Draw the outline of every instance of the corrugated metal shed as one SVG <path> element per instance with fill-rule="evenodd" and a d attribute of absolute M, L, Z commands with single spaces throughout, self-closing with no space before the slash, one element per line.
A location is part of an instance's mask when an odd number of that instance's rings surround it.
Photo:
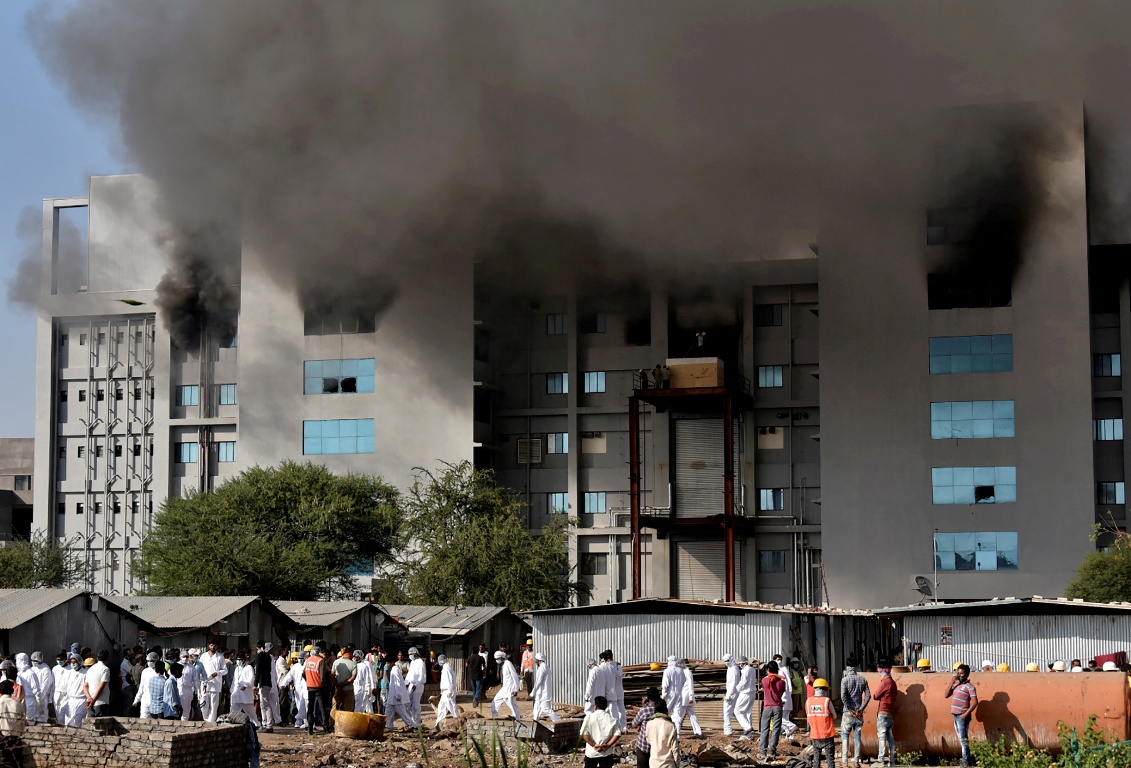
<path fill-rule="evenodd" d="M 508 609 L 504 607 L 444 606 L 382 605 L 383 610 L 399 622 L 414 632 L 421 632 L 440 637 L 456 637 L 463 636 L 477 629 Z"/>
<path fill-rule="evenodd" d="M 369 602 L 361 601 L 273 601 L 275 605 L 297 623 L 303 626 L 316 626 L 320 627 L 329 626 L 348 617 L 361 610 L 378 611 L 381 610 Z"/>
<path fill-rule="evenodd" d="M 75 589 L 0 589 L 0 629 L 5 630 L 13 629 L 49 611 L 76 596 L 85 594 L 83 590 Z"/>
<path fill-rule="evenodd" d="M 1123 651 L 1131 655 L 1131 603 L 1100 603 L 1039 598 L 1012 598 L 957 604 L 943 604 L 880 609 L 877 614 L 902 616 L 902 632 L 909 648 L 908 659 L 928 658 L 936 669 L 947 669 L 960 662 L 976 667 L 984 660 L 1009 663 L 1014 671 L 1023 671 L 1025 663 L 1036 662 L 1043 672 L 1048 663 L 1058 659 L 1068 661 L 1077 658 L 1086 661 L 1099 655 Z M 917 655 L 912 648 L 913 643 L 922 643 L 922 649 Z"/>
<path fill-rule="evenodd" d="M 534 630 L 534 647 L 545 653 L 554 671 L 557 699 L 580 704 L 583 700 L 587 673 L 586 662 L 608 647 L 623 665 L 664 661 L 667 656 L 720 659 L 727 652 L 766 659 L 789 645 L 791 618 L 788 612 L 753 606 L 661 599 L 644 599 L 618 604 L 534 612 L 528 615 Z"/>

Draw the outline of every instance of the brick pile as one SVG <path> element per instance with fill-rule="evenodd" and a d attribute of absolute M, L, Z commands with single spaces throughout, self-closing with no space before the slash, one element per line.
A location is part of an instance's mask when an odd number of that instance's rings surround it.
<path fill-rule="evenodd" d="M 240 768 L 247 765 L 244 752 L 246 734 L 243 727 L 200 722 L 189 722 L 110 717 L 88 718 L 81 729 L 52 726 L 29 726 L 24 735 L 24 765 L 28 768 L 194 768 L 206 766 L 213 768 Z"/>

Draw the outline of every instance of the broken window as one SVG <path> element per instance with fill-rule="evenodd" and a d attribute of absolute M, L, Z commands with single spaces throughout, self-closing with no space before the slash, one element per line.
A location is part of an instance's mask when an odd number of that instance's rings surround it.
<path fill-rule="evenodd" d="M 375 389 L 375 358 L 327 360 L 310 360 L 304 362 L 304 394 L 308 395 L 346 393 L 373 393 Z"/>
<path fill-rule="evenodd" d="M 80 402 L 86 401 L 86 394 L 87 394 L 85 389 L 80 389 L 78 393 L 78 398 Z"/>
<path fill-rule="evenodd" d="M 105 400 L 105 389 L 98 389 L 96 392 L 96 397 L 97 401 L 101 402 Z"/>
<path fill-rule="evenodd" d="M 932 469 L 932 504 L 941 505 L 998 504 L 1016 502 L 1017 496 L 1016 467 L 1002 466 L 1000 467 L 938 467 Z"/>
<path fill-rule="evenodd" d="M 782 326 L 783 322 L 783 304 L 760 304 L 755 306 L 755 327 L 769 327 Z"/>
<path fill-rule="evenodd" d="M 579 332 L 589 334 L 606 332 L 606 313 L 590 313 L 581 316 L 579 320 Z"/>
<path fill-rule="evenodd" d="M 934 273 L 928 275 L 928 304 L 930 310 L 938 310 L 964 308 L 1012 307 L 1011 280 L 1009 276 L 997 271 L 971 268 L 949 273 Z"/>
<path fill-rule="evenodd" d="M 358 311 L 344 311 L 340 312 L 328 311 L 308 310 L 304 316 L 304 334 L 308 336 L 367 333 L 375 332 L 376 317 L 374 313 Z"/>

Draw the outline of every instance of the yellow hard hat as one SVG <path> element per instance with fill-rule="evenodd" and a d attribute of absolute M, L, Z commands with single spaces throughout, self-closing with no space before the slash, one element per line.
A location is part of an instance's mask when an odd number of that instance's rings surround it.
<path fill-rule="evenodd" d="M 1039 672 L 1040 668 L 1038 664 L 1034 662 L 1031 662 L 1026 665 L 1026 672 Z"/>
<path fill-rule="evenodd" d="M 958 670 L 960 666 L 964 666 L 962 662 L 957 662 L 953 665 L 952 670 L 956 671 Z"/>
<path fill-rule="evenodd" d="M 918 669 L 931 668 L 931 663 L 929 659 L 924 658 L 916 661 L 916 666 Z"/>
<path fill-rule="evenodd" d="M 1007 663 L 1000 663 L 997 668 L 997 672 L 1011 672 L 1011 666 Z"/>
<path fill-rule="evenodd" d="M 823 678 L 818 678 L 813 682 L 813 686 L 815 689 L 820 688 L 829 688 L 830 686 L 827 680 Z"/>
<path fill-rule="evenodd" d="M 294 651 L 290 653 L 288 658 L 293 661 L 298 659 L 300 655 L 298 651 Z"/>
<path fill-rule="evenodd" d="M 314 646 L 311 644 L 309 644 L 304 647 L 304 652 L 310 653 L 314 650 Z"/>
<path fill-rule="evenodd" d="M 95 665 L 96 661 L 93 657 L 89 657 L 84 660 L 84 666 L 89 667 Z"/>

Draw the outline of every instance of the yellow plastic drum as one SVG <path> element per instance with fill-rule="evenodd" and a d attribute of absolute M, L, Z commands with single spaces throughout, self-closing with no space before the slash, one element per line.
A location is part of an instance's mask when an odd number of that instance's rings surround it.
<path fill-rule="evenodd" d="M 365 740 L 369 732 L 371 720 L 368 714 L 337 710 L 334 717 L 335 731 L 335 736 L 352 739 Z"/>

